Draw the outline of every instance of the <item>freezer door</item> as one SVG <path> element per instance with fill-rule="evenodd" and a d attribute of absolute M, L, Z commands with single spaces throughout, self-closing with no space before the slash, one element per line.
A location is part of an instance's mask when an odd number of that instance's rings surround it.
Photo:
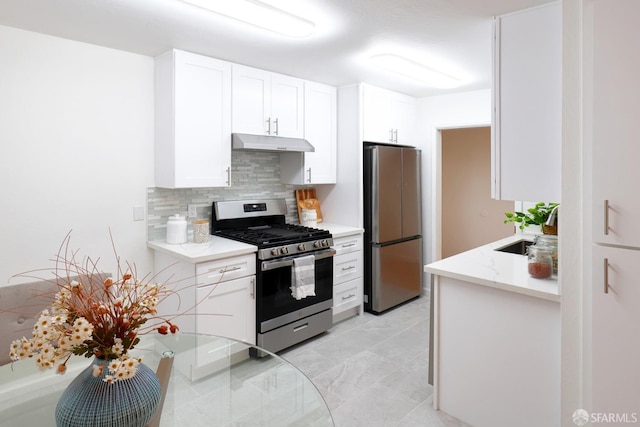
<path fill-rule="evenodd" d="M 413 149 L 402 149 L 402 234 L 404 238 L 408 237 L 417 236 L 422 234 L 421 225 L 421 151 Z"/>
<path fill-rule="evenodd" d="M 422 287 L 422 237 L 398 243 L 379 246 L 375 244 L 372 248 L 372 263 L 371 292 L 369 296 L 371 307 L 371 311 L 379 313 L 420 295 Z"/>

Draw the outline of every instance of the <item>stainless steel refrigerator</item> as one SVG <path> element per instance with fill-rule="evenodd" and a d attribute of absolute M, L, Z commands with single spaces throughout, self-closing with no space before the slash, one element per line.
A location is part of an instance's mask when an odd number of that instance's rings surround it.
<path fill-rule="evenodd" d="M 380 313 L 421 295 L 423 263 L 421 211 L 421 151 L 412 147 L 382 144 L 375 144 L 364 142 L 364 180 L 365 275 L 364 292 L 365 311 Z"/>

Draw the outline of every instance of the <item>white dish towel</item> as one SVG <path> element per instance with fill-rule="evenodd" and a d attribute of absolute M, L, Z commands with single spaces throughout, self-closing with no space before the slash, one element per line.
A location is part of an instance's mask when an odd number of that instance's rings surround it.
<path fill-rule="evenodd" d="M 293 259 L 291 287 L 292 296 L 297 300 L 305 298 L 309 296 L 315 296 L 315 255 L 309 255 L 307 256 L 298 257 Z"/>

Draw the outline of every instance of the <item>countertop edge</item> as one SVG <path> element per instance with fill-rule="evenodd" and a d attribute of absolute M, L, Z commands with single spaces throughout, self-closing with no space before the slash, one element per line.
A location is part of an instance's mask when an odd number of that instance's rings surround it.
<path fill-rule="evenodd" d="M 424 272 L 489 287 L 556 302 L 561 302 L 557 279 L 545 280 L 529 278 L 523 281 L 521 277 L 510 277 L 506 273 L 503 280 L 492 280 L 486 272 L 500 269 L 500 260 L 504 261 L 505 257 L 522 256 L 513 254 L 505 254 L 494 250 L 508 244 L 522 239 L 533 240 L 533 235 L 518 234 L 511 236 L 429 264 L 424 266 Z M 526 270 L 527 260 L 525 256 L 519 261 L 524 277 Z M 508 258 L 511 262 L 515 259 Z M 555 289 L 543 289 L 551 287 Z M 491 254 L 489 259 L 487 254 Z"/>
<path fill-rule="evenodd" d="M 151 241 L 147 242 L 147 247 L 170 255 L 184 261 L 195 263 L 206 262 L 231 257 L 249 254 L 253 254 L 257 252 L 257 247 L 255 246 L 226 239 L 219 237 L 212 236 L 209 244 L 199 244 L 191 243 L 171 245 L 161 241 Z M 216 248 L 213 250 L 208 250 L 212 245 L 216 244 L 216 239 L 223 239 L 228 248 Z M 186 251 L 190 250 L 201 249 L 202 253 L 194 255 Z"/>
<path fill-rule="evenodd" d="M 339 224 L 327 222 L 321 222 L 316 225 L 317 228 L 327 230 L 331 232 L 333 238 L 341 238 L 364 233 L 364 228 L 358 227 L 347 226 Z"/>
<path fill-rule="evenodd" d="M 484 286 L 530 296 L 555 302 L 560 302 L 561 298 L 559 294 L 554 294 L 547 292 L 505 283 L 497 282 L 464 274 L 452 272 L 447 270 L 443 270 L 436 268 L 425 266 L 424 271 L 430 273 L 443 277 L 455 279 Z"/>

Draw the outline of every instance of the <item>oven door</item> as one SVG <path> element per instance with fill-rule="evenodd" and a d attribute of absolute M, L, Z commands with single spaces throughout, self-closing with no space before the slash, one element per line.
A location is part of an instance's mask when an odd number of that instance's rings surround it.
<path fill-rule="evenodd" d="M 315 296 L 311 296 L 297 300 L 292 295 L 291 287 L 292 283 L 292 269 L 294 256 L 258 262 L 257 281 L 256 316 L 258 332 L 264 333 L 268 331 L 304 317 L 309 316 L 332 307 L 333 281 L 333 261 L 334 249 L 327 249 L 315 252 Z"/>

